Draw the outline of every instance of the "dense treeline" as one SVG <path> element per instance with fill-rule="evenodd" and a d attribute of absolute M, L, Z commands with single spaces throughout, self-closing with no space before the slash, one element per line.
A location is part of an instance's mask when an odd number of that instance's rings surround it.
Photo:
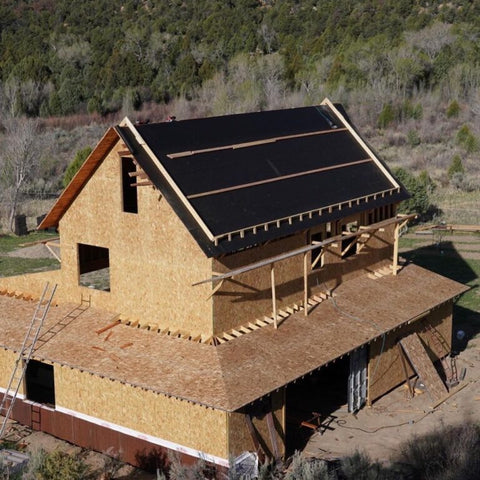
<path fill-rule="evenodd" d="M 36 216 L 39 206 L 29 207 L 29 199 L 48 198 L 60 190 L 67 166 L 76 155 L 94 147 L 106 127 L 127 115 L 136 120 L 164 121 L 172 113 L 179 119 L 318 104 L 326 96 L 345 105 L 353 121 L 391 167 L 397 168 L 416 196 L 405 208 L 417 211 L 424 219 L 433 216 L 462 223 L 478 223 L 478 203 L 474 197 L 480 190 L 480 122 L 480 0 L 441 2 L 437 0 L 148 0 L 87 0 L 73 4 L 64 0 L 3 0 L 0 4 L 0 227 L 9 228 L 17 211 Z M 472 202 L 458 196 L 460 208 L 446 198 L 451 192 L 471 194 Z M 432 197 L 438 198 L 439 209 L 432 207 Z"/>
<path fill-rule="evenodd" d="M 13 112 L 36 116 L 68 115 L 77 112 L 97 112 L 103 114 L 125 108 L 137 108 L 144 102 L 165 102 L 180 96 L 191 98 L 198 94 L 199 88 L 217 75 L 229 75 L 235 58 L 242 53 L 251 60 L 274 56 L 274 61 L 265 62 L 263 77 L 274 77 L 285 89 L 310 91 L 319 83 L 328 88 L 360 89 L 373 87 L 379 96 L 390 97 L 392 93 L 408 96 L 416 89 L 447 89 L 452 97 L 461 99 L 480 83 L 480 1 L 370 0 L 357 1 L 341 0 L 233 0 L 229 1 L 191 0 L 87 0 L 75 3 L 65 0 L 3 0 L 0 5 L 0 78 L 4 97 L 3 102 Z"/>

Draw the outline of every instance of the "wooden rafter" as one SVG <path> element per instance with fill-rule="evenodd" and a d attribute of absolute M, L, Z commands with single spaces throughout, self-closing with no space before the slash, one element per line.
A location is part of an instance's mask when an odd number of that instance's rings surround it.
<path fill-rule="evenodd" d="M 341 257 L 343 257 L 356 245 L 358 240 L 358 236 L 357 236 L 352 239 L 352 240 L 345 248 L 341 253 Z"/>
<path fill-rule="evenodd" d="M 270 264 L 271 275 L 271 279 L 272 299 L 273 310 L 274 326 L 276 330 L 278 328 L 277 321 L 277 315 L 276 300 L 275 279 L 275 274 L 274 263 Z"/>
<path fill-rule="evenodd" d="M 316 257 L 313 261 L 311 267 L 313 270 L 317 265 L 320 260 L 321 261 L 324 255 L 324 251 L 322 248 L 321 251 Z"/>

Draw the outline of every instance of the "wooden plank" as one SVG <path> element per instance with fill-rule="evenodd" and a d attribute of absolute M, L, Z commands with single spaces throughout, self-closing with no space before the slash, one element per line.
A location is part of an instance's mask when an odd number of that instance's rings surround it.
<path fill-rule="evenodd" d="M 280 452 L 278 444 L 276 432 L 273 418 L 273 414 L 270 410 L 266 415 L 267 425 L 269 433 L 273 451 L 274 456 L 277 461 L 280 457 Z"/>
<path fill-rule="evenodd" d="M 121 323 L 119 319 L 116 319 L 115 321 L 104 327 L 98 330 L 96 330 L 96 333 L 99 334 L 103 333 L 108 330 L 120 324 Z"/>
<path fill-rule="evenodd" d="M 129 185 L 132 187 L 150 186 L 153 186 L 153 184 L 150 180 L 146 180 L 144 181 L 136 182 Z"/>
<path fill-rule="evenodd" d="M 425 386 L 433 401 L 437 401 L 443 397 L 448 393 L 447 389 L 435 368 L 420 338 L 417 333 L 414 333 L 400 340 L 400 344 L 402 347 L 413 368 Z"/>
<path fill-rule="evenodd" d="M 335 133 L 341 132 L 346 130 L 346 128 L 338 128 L 336 129 L 322 130 L 318 131 L 274 137 L 272 137 L 260 140 L 227 145 L 196 150 L 185 151 L 167 154 L 167 157 L 171 158 L 171 159 L 184 157 L 199 154 L 231 149 L 247 148 L 264 144 L 273 143 L 278 141 L 324 134 Z"/>
<path fill-rule="evenodd" d="M 304 252 L 303 256 L 304 264 L 303 274 L 304 276 L 304 304 L 305 306 L 304 311 L 304 315 L 308 317 L 308 306 L 307 308 L 308 302 L 308 252 Z"/>
<path fill-rule="evenodd" d="M 255 428 L 253 424 L 252 420 L 249 414 L 247 412 L 244 417 L 251 437 L 252 439 L 255 450 L 258 454 L 260 452 L 264 453 Z"/>
<path fill-rule="evenodd" d="M 408 388 L 410 394 L 410 398 L 414 398 L 414 390 L 410 382 L 410 379 L 408 373 L 407 365 L 405 359 L 404 352 L 400 344 L 397 344 L 402 365 L 403 373 L 404 371 L 405 378 Z"/>

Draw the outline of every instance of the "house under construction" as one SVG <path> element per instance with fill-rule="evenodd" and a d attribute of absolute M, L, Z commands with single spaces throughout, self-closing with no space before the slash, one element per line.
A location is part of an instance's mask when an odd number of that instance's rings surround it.
<path fill-rule="evenodd" d="M 61 266 L 59 270 L 0 279 L 0 399 L 3 395 L 2 413 L 22 423 L 86 448 L 121 452 L 124 460 L 139 465 L 150 455 L 176 451 L 187 461 L 199 458 L 227 467 L 229 459 L 247 450 L 279 459 L 295 448 L 295 430 L 315 412 L 321 412 L 334 380 L 340 387 L 340 398 L 353 412 L 384 395 L 414 375 L 420 375 L 433 399 L 440 399 L 448 390 L 433 364 L 450 353 L 453 301 L 466 287 L 417 266 L 398 264 L 398 235 L 411 217 L 397 215 L 397 205 L 409 195 L 357 132 L 342 107 L 325 100 L 320 106 L 152 124 L 134 124 L 128 119 L 108 130 L 39 226 L 60 231 Z"/>

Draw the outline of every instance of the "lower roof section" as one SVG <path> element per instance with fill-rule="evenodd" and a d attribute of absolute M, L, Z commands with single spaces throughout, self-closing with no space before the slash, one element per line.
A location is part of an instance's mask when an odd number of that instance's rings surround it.
<path fill-rule="evenodd" d="M 77 369 L 135 386 L 225 411 L 234 411 L 355 349 L 412 320 L 465 291 L 465 286 L 412 264 L 403 268 L 397 276 L 389 276 L 373 279 L 365 275 L 344 283 L 335 289 L 333 299 L 320 303 L 307 317 L 302 313 L 292 315 L 275 330 L 272 326 L 265 327 L 215 347 L 197 343 L 119 324 L 105 331 L 115 317 L 112 313 L 90 308 L 76 316 L 71 314 L 60 331 L 53 335 L 47 335 L 48 330 L 71 313 L 76 305 L 63 305 L 51 308 L 43 331 L 34 358 Z M 35 307 L 34 303 L 0 295 L 0 347 L 16 350 L 20 348 Z"/>

